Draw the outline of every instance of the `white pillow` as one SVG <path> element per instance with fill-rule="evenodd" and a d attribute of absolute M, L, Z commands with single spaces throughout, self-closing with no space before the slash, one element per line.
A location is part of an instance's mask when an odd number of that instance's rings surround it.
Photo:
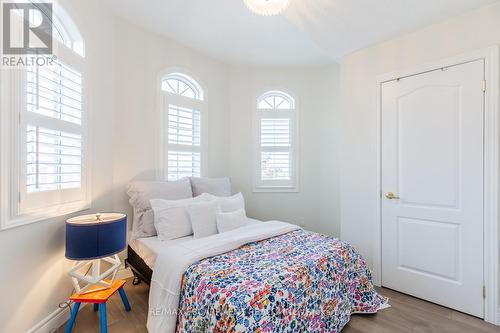
<path fill-rule="evenodd" d="M 193 231 L 187 208 L 191 204 L 196 202 L 213 200 L 210 195 L 203 195 L 196 198 L 192 198 L 180 200 L 172 200 L 154 199 L 150 200 L 152 209 L 154 212 L 154 225 L 157 231 L 158 239 L 162 241 L 171 240 L 191 235 Z"/>
<path fill-rule="evenodd" d="M 241 209 L 245 210 L 245 205 L 244 198 L 241 192 L 237 194 L 230 197 L 216 197 L 217 203 L 218 201 L 220 211 L 224 213 L 231 212 L 233 212 Z"/>
<path fill-rule="evenodd" d="M 204 193 L 208 193 L 217 196 L 226 197 L 231 196 L 231 183 L 229 178 L 204 178 L 190 177 L 193 195 L 195 197 L 200 195 Z"/>
<path fill-rule="evenodd" d="M 224 213 L 216 213 L 217 228 L 219 233 L 227 232 L 241 227 L 245 225 L 247 220 L 245 211 L 244 209 L 240 209 L 234 212 Z"/>
<path fill-rule="evenodd" d="M 211 201 L 205 202 L 193 203 L 188 206 L 188 210 L 190 218 L 194 236 L 194 238 L 200 238 L 207 237 L 218 233 L 216 215 L 218 211 L 218 204 L 216 199 Z"/>
<path fill-rule="evenodd" d="M 130 197 L 129 203 L 132 205 L 134 211 L 133 230 L 133 235 L 135 238 L 142 237 L 156 236 L 156 230 L 154 224 L 154 215 L 151 209 L 150 200 L 155 199 L 175 200 L 192 198 L 192 193 L 191 184 L 188 177 L 180 180 L 171 182 L 159 181 L 134 181 L 128 186 L 127 193 Z"/>

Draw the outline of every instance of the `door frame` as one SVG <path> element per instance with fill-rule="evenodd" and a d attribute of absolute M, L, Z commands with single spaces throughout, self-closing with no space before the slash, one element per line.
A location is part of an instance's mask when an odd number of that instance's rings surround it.
<path fill-rule="evenodd" d="M 390 81 L 434 71 L 478 60 L 484 60 L 486 87 L 484 102 L 484 226 L 484 264 L 484 285 L 486 289 L 484 301 L 484 321 L 500 326 L 499 292 L 499 207 L 499 152 L 500 146 L 499 142 L 500 122 L 499 114 L 500 46 L 496 45 L 481 50 L 395 72 L 384 74 L 378 77 L 376 82 L 377 86 L 377 190 L 375 194 L 377 203 L 376 224 L 376 232 L 374 236 L 374 254 L 373 271 L 375 284 L 381 287 L 382 279 L 382 167 L 382 95 L 381 91 L 383 83 Z"/>

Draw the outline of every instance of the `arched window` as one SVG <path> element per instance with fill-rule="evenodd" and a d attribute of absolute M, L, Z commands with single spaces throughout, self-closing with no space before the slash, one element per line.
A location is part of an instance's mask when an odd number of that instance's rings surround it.
<path fill-rule="evenodd" d="M 257 101 L 256 120 L 256 167 L 255 182 L 254 186 L 256 191 L 296 191 L 298 180 L 297 157 L 297 130 L 296 103 L 294 98 L 290 95 L 282 91 L 268 91 L 259 97 Z"/>
<path fill-rule="evenodd" d="M 86 56 L 85 55 L 85 47 L 83 38 L 77 26 L 63 7 L 56 3 L 54 3 L 53 28 L 53 35 L 58 42 L 70 49 L 82 57 Z"/>
<path fill-rule="evenodd" d="M 173 94 L 178 95 L 192 99 L 203 101 L 203 91 L 201 87 L 195 80 L 184 74 L 180 73 L 172 73 L 163 78 L 162 83 L 162 90 Z"/>
<path fill-rule="evenodd" d="M 258 103 L 258 110 L 291 110 L 295 108 L 295 101 L 290 95 L 280 91 L 269 91 L 264 94 L 259 98 Z"/>
<path fill-rule="evenodd" d="M 41 21 L 42 16 L 52 21 L 52 36 L 56 42 L 61 45 L 56 45 L 55 49 L 62 45 L 70 49 L 77 54 L 84 58 L 85 51 L 83 38 L 79 30 L 74 22 L 64 8 L 59 3 L 55 2 L 52 3 L 52 11 L 51 15 L 47 11 L 47 7 L 39 4 L 38 1 L 32 0 L 32 4 L 39 9 L 30 11 L 29 22 L 35 25 L 35 23 Z M 22 20 L 22 16 L 18 18 Z"/>
<path fill-rule="evenodd" d="M 83 70 L 84 58 L 84 44 L 83 39 L 75 23 L 64 9 L 54 2 L 53 15 L 49 16 L 44 6 L 39 6 L 37 0 L 32 3 L 38 10 L 29 10 L 29 21 L 35 23 L 44 16 L 52 20 L 54 43 L 52 61 L 33 64 L 10 71 L 6 80 L 7 97 L 11 113 L 3 116 L 19 119 L 18 126 L 7 129 L 2 126 L 0 131 L 9 133 L 11 164 L 1 166 L 9 170 L 7 181 L 14 190 L 15 195 L 8 207 L 1 207 L 9 216 L 2 218 L 2 227 L 35 221 L 43 218 L 66 214 L 86 208 L 90 199 L 87 186 L 88 178 L 88 166 L 87 117 L 85 107 L 84 83 L 85 77 Z M 18 20 L 14 19 L 13 32 L 21 32 L 24 12 L 20 11 Z"/>
<path fill-rule="evenodd" d="M 199 177 L 203 174 L 205 156 L 204 149 L 205 145 L 204 132 L 205 127 L 203 114 L 205 109 L 204 92 L 199 83 L 188 75 L 176 72 L 165 75 L 161 80 L 161 90 L 163 94 L 163 101 L 162 110 L 164 122 L 164 128 L 163 133 L 164 139 L 163 146 L 166 147 L 163 162 L 164 177 L 169 180 L 176 180 L 185 177 Z"/>

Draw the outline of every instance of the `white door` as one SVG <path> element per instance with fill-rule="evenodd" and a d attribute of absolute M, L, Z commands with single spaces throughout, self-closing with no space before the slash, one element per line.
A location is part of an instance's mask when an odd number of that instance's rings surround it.
<path fill-rule="evenodd" d="M 479 60 L 388 82 L 382 85 L 382 280 L 383 286 L 480 317 L 484 317 L 483 282 L 483 100 L 484 61 Z"/>

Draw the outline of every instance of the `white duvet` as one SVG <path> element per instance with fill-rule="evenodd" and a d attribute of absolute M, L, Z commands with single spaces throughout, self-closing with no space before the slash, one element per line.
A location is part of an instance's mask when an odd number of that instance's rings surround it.
<path fill-rule="evenodd" d="M 227 232 L 200 239 L 195 239 L 181 243 L 174 244 L 166 247 L 159 253 L 156 261 L 152 278 L 149 299 L 149 307 L 147 327 L 150 333 L 172 333 L 176 331 L 177 310 L 178 310 L 182 279 L 185 272 L 189 266 L 202 259 L 225 253 L 238 248 L 248 243 L 278 236 L 301 228 L 284 222 L 272 221 L 270 222 L 252 224 Z"/>

